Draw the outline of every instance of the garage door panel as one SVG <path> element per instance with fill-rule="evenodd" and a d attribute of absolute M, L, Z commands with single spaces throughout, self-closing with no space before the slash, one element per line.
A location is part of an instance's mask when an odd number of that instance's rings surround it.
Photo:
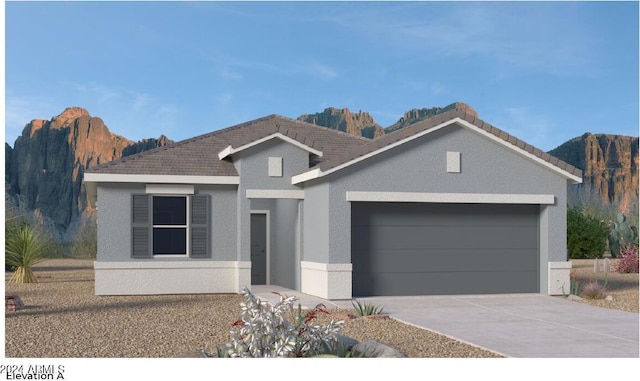
<path fill-rule="evenodd" d="M 539 292 L 539 236 L 538 229 L 539 205 L 377 203 L 352 203 L 352 242 L 353 292 L 354 296 L 367 295 L 460 294 L 504 293 L 517 292 Z"/>
<path fill-rule="evenodd" d="M 530 249 L 508 249 L 504 250 L 486 249 L 469 249 L 465 250 L 453 249 L 440 249 L 427 251 L 418 249 L 409 249 L 403 250 L 389 249 L 387 250 L 378 250 L 372 255 L 368 256 L 363 252 L 356 252 L 353 258 L 358 258 L 353 263 L 354 268 L 361 272 L 439 272 L 468 271 L 527 271 L 537 266 L 537 258 L 535 251 Z M 407 263 L 412 263 L 409 269 Z"/>
<path fill-rule="evenodd" d="M 537 220 L 533 218 L 539 207 L 535 205 L 511 205 L 507 208 L 489 208 L 484 204 L 442 204 L 372 203 L 354 203 L 352 209 L 354 216 L 351 225 L 358 226 L 393 225 L 398 226 L 429 225 L 452 226 L 476 226 L 480 223 L 485 226 L 503 226 L 507 223 L 512 226 L 537 226 Z"/>
<path fill-rule="evenodd" d="M 461 226 L 453 228 L 442 226 L 372 226 L 370 227 L 354 227 L 354 233 L 359 237 L 358 242 L 369 242 L 370 247 L 386 249 L 390 248 L 409 249 L 413 248 L 434 249 L 451 247 L 468 249 L 475 248 L 515 248 L 524 247 L 533 248 L 537 247 L 538 236 L 530 227 L 508 226 L 491 227 L 483 226 Z"/>
<path fill-rule="evenodd" d="M 366 273 L 353 273 L 354 283 L 353 294 L 357 296 L 364 296 L 427 295 L 434 294 L 443 295 L 488 294 L 503 293 L 505 284 L 512 285 L 509 292 L 516 293 L 528 293 L 537 292 L 537 271 L 510 272 L 449 272 L 424 274 L 416 273 Z"/>

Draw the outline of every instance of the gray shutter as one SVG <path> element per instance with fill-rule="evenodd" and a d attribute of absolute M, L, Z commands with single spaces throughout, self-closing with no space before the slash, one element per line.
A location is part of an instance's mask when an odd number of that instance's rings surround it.
<path fill-rule="evenodd" d="M 190 230 L 191 238 L 190 242 L 191 246 L 190 251 L 190 257 L 197 258 L 211 258 L 210 241 L 210 199 L 209 195 L 201 194 L 191 195 L 191 221 Z"/>
<path fill-rule="evenodd" d="M 151 231 L 149 222 L 150 218 L 149 213 L 149 196 L 145 194 L 134 194 L 132 197 L 132 248 L 131 252 L 133 258 L 151 258 L 150 237 Z"/>

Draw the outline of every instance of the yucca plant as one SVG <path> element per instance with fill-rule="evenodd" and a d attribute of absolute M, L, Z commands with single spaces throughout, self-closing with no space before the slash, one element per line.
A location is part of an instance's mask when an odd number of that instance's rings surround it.
<path fill-rule="evenodd" d="M 367 301 L 361 301 L 356 299 L 354 303 L 352 300 L 352 304 L 358 316 L 364 316 L 377 315 L 382 314 L 383 308 L 379 306 L 373 304 Z"/>
<path fill-rule="evenodd" d="M 5 245 L 5 264 L 15 267 L 15 271 L 9 281 L 17 284 L 26 283 L 37 283 L 37 276 L 32 271 L 31 267 L 43 260 L 46 247 L 46 242 L 39 232 L 28 224 L 25 224 L 18 227 L 14 227 L 6 230 Z"/>

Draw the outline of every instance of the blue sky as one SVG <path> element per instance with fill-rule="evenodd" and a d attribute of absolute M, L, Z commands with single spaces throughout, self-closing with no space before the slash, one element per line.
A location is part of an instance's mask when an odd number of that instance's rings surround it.
<path fill-rule="evenodd" d="M 176 141 L 274 113 L 294 118 L 302 114 L 319 112 L 329 106 L 369 112 L 383 128 L 396 122 L 408 109 L 446 105 L 459 100 L 472 106 L 484 120 L 546 151 L 587 131 L 638 136 L 638 2 L 548 2 L 512 3 L 498 2 L 385 2 L 253 3 L 118 2 L 102 3 L 86 2 L 6 2 L 5 49 L 6 140 L 11 146 L 30 119 L 49 119 L 70 106 L 81 106 L 103 119 L 111 131 L 133 140 L 164 135 Z"/>

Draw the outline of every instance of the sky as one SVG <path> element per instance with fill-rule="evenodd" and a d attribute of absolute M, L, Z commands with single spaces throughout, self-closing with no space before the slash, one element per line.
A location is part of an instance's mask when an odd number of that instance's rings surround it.
<path fill-rule="evenodd" d="M 31 119 L 50 119 L 70 106 L 81 106 L 102 119 L 112 132 L 136 140 L 164 135 L 177 141 L 275 113 L 292 118 L 334 107 L 369 112 L 382 127 L 390 126 L 409 109 L 442 106 L 458 101 L 469 104 L 483 120 L 545 151 L 587 132 L 639 136 L 638 2 L 435 2 L 132 2 L 10 2 L 5 3 L 5 139 L 11 146 Z"/>

